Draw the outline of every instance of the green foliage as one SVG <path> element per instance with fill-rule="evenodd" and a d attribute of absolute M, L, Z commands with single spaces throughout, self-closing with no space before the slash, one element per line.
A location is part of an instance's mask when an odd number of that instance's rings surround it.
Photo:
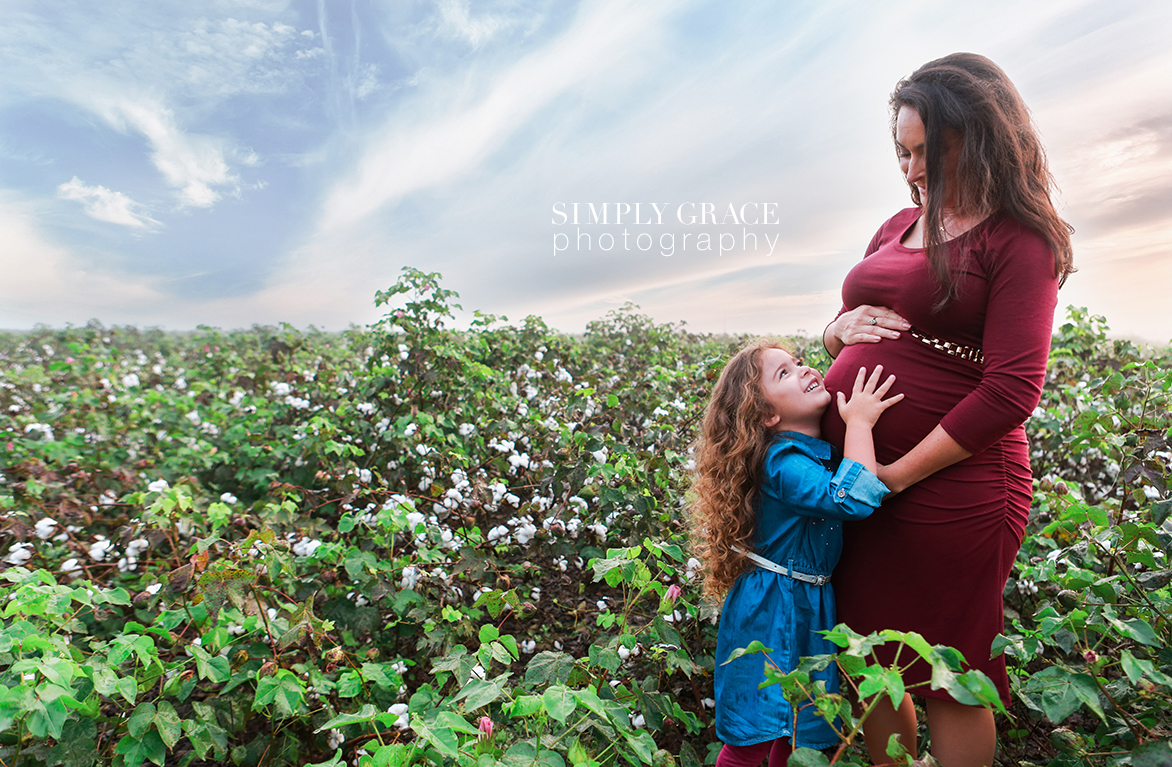
<path fill-rule="evenodd" d="M 698 765 L 712 734 L 711 687 L 716 633 L 712 610 L 699 600 L 682 519 L 690 446 L 711 384 L 739 339 L 694 335 L 623 308 L 592 324 L 579 339 L 558 334 L 534 316 L 516 324 L 480 314 L 466 331 L 448 327 L 458 306 L 437 275 L 406 268 L 398 283 L 375 297 L 388 313 L 376 324 L 338 334 L 261 327 L 227 333 L 209 327 L 184 335 L 98 325 L 0 336 L 0 510 L 4 563 L 0 583 L 0 760 L 9 765 L 272 764 L 449 765 Z M 1019 705 L 1010 710 L 1013 732 L 1050 727 L 1056 764 L 1162 758 L 1172 683 L 1169 613 L 1168 360 L 1106 339 L 1103 322 L 1076 312 L 1057 337 L 1043 404 L 1030 424 L 1039 476 L 1034 517 L 1007 596 L 1012 628 L 997 647 L 1009 656 Z M 877 643 L 898 641 L 939 670 L 932 682 L 965 702 L 998 706 L 986 679 L 964 670 L 954 652 L 896 632 L 861 637 L 840 626 L 832 635 L 845 673 L 862 695 L 900 697 L 903 681 L 868 658 Z M 858 759 L 858 722 L 845 699 L 810 686 L 809 674 L 826 656 L 762 680 L 840 720 L 845 746 L 833 757 L 799 748 L 794 764 L 846 764 Z M 794 351 L 825 367 L 817 340 L 794 339 Z"/>

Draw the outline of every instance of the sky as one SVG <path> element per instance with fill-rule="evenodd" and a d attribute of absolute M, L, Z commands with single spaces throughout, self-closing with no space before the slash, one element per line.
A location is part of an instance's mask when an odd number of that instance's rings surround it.
<path fill-rule="evenodd" d="M 463 307 L 518 320 L 532 314 L 569 333 L 631 301 L 658 323 L 678 323 L 695 332 L 818 333 L 839 307 L 841 282 L 883 220 L 911 203 L 892 148 L 886 100 L 897 81 L 928 60 L 962 49 L 988 55 L 1008 73 L 1030 106 L 1057 180 L 1059 212 L 1073 225 L 1077 271 L 1059 294 L 1059 306 L 1084 306 L 1105 317 L 1114 334 L 1165 345 L 1172 335 L 1172 5 L 1163 0 L 989 3 L 671 0 L 461 0 L 329 1 L 8 0 L 0 42 L 0 328 L 104 322 L 181 329 L 281 323 L 335 330 L 378 319 L 373 294 L 394 284 L 403 265 L 440 273 Z"/>

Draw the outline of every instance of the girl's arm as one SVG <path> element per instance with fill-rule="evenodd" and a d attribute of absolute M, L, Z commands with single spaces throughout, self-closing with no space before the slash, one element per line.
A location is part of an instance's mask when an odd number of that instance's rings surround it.
<path fill-rule="evenodd" d="M 872 473 L 878 475 L 872 431 L 875 423 L 885 410 L 904 398 L 902 392 L 884 401 L 883 397 L 895 382 L 895 375 L 890 376 L 881 384 L 882 365 L 877 365 L 869 378 L 866 378 L 866 368 L 859 369 L 849 402 L 842 391 L 837 392 L 839 412 L 846 424 L 846 430 L 843 453 L 845 457 L 862 465 Z"/>

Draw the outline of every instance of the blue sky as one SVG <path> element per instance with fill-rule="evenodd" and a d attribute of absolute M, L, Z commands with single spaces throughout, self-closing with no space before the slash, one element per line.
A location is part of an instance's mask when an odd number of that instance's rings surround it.
<path fill-rule="evenodd" d="M 1009 72 L 1033 110 L 1061 189 L 1060 207 L 1075 228 L 1077 272 L 1060 295 L 1060 304 L 1084 305 L 1105 316 L 1116 333 L 1163 343 L 1172 338 L 1167 286 L 1172 283 L 1172 14 L 1167 2 L 996 2 L 981 4 L 647 0 L 643 2 L 496 1 L 362 2 L 39 2 L 11 0 L 0 40 L 0 328 L 86 323 L 236 327 L 283 321 L 334 329 L 378 318 L 372 293 L 393 283 L 403 264 L 442 273 L 465 307 L 519 319 L 534 313 L 561 330 L 574 331 L 630 300 L 660 322 L 685 321 L 693 331 L 817 332 L 837 309 L 840 283 L 880 223 L 909 201 L 890 146 L 885 100 L 897 80 L 925 61 L 958 49 L 985 53 Z M 607 223 L 586 223 L 590 203 L 599 217 L 606 203 Z"/>

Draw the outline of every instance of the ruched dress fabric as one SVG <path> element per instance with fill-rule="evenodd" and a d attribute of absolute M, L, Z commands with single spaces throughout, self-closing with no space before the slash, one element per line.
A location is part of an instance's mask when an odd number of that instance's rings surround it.
<path fill-rule="evenodd" d="M 758 640 L 773 651 L 768 656 L 781 670 L 792 671 L 801 657 L 833 653 L 838 648 L 816 632 L 835 626 L 835 597 L 830 584 L 814 585 L 759 567 L 740 575 L 727 595 L 719 621 L 715 671 L 716 733 L 722 742 L 739 747 L 786 737 L 797 747 L 826 748 L 839 742 L 832 727 L 809 707 L 798 711 L 796 737 L 793 710 L 784 698 L 780 684 L 758 690 L 767 662 L 763 654 L 745 655 L 726 665 L 721 665 L 733 651 Z M 826 442 L 801 434 L 781 431 L 766 453 L 761 491 L 758 496 L 755 553 L 790 570 L 815 576 L 830 574 L 839 558 L 842 544 L 841 520 L 862 518 L 872 513 L 888 490 L 875 476 L 856 461 L 844 459 Z M 838 689 L 837 670 L 833 665 L 816 674 L 832 692 Z"/>
<path fill-rule="evenodd" d="M 929 642 L 959 648 L 971 666 L 991 676 L 1004 702 L 1010 702 L 1004 658 L 990 659 L 991 644 L 1004 625 L 1002 593 L 1021 542 L 1033 492 L 1024 423 L 1038 404 L 1044 379 L 1058 289 L 1053 254 L 1041 236 L 1005 214 L 996 214 L 949 244 L 954 265 L 959 267 L 960 296 L 937 313 L 932 308 L 938 294 L 924 251 L 900 244 L 921 212 L 910 207 L 886 222 L 874 237 L 863 260 L 847 275 L 843 287 L 843 312 L 865 304 L 890 307 L 927 335 L 984 350 L 984 365 L 952 357 L 905 332 L 899 338 L 845 346 L 824 379 L 827 390 L 850 392 L 858 370 L 880 364 L 898 379 L 889 394 L 905 393 L 905 399 L 882 414 L 873 431 L 878 462 L 886 466 L 908 452 L 938 425 L 973 456 L 932 475 L 884 502 L 869 519 L 845 525 L 843 561 L 834 574 L 840 620 L 862 634 L 887 628 L 921 633 Z M 823 437 L 841 448 L 846 429 L 833 401 L 823 420 Z M 904 677 L 908 685 L 930 681 L 928 664 L 919 661 Z M 912 693 L 949 700 L 949 693 L 923 685 Z M 884 663 L 893 662 L 892 647 L 878 650 Z"/>

